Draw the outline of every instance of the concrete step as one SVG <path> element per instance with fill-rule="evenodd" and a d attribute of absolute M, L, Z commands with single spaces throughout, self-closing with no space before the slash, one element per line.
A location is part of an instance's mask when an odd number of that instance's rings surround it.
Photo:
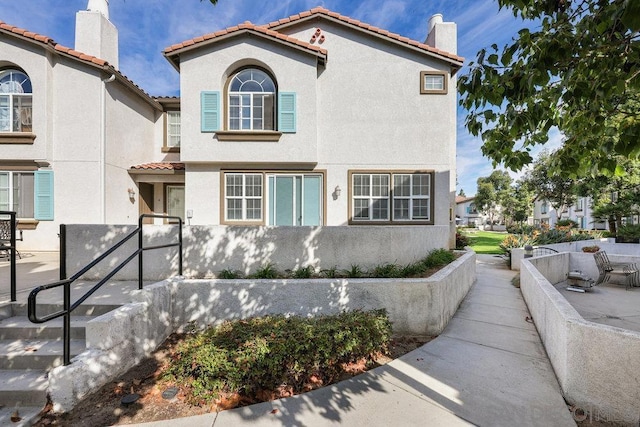
<path fill-rule="evenodd" d="M 63 364 L 63 345 L 62 341 L 52 341 L 35 339 L 31 340 L 0 340 L 0 369 L 9 370 L 32 369 L 39 369 L 46 370 Z M 85 340 L 72 339 L 70 343 L 71 357 L 81 353 L 86 349 L 86 345 Z"/>
<path fill-rule="evenodd" d="M 0 370 L 0 404 L 6 407 L 35 406 L 42 405 L 43 407 L 47 400 L 47 391 L 48 381 L 46 372 L 43 370 Z"/>
<path fill-rule="evenodd" d="M 62 318 L 55 319 L 42 324 L 34 324 L 25 316 L 17 316 L 6 319 L 0 321 L 0 340 L 25 339 L 37 339 L 58 340 L 62 339 L 63 332 L 62 328 L 63 322 Z M 85 339 L 85 327 L 88 321 L 95 317 L 89 316 L 75 316 L 71 315 L 71 339 Z"/>
<path fill-rule="evenodd" d="M 72 312 L 72 316 L 98 316 L 107 313 L 120 307 L 122 305 L 115 305 L 111 304 L 103 305 L 82 305 Z M 37 304 L 37 315 L 40 317 L 60 311 L 64 308 L 61 304 Z M 27 316 L 28 314 L 27 303 L 12 303 L 12 316 Z"/>
<path fill-rule="evenodd" d="M 0 403 L 0 426 L 23 427 L 31 427 L 40 417 L 39 415 L 45 405 L 32 407 L 20 406 L 17 407 L 13 406 L 8 406 L 4 407 Z M 17 410 L 20 420 L 21 421 L 14 422 L 10 420 L 12 416 Z"/>

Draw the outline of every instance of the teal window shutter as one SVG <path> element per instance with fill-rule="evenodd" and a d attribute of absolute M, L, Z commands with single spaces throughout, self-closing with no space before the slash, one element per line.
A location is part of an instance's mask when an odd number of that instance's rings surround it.
<path fill-rule="evenodd" d="M 296 93 L 292 92 L 279 92 L 278 109 L 279 109 L 278 116 L 278 131 L 285 133 L 296 133 Z"/>
<path fill-rule="evenodd" d="M 54 186 L 53 171 L 49 170 L 43 170 L 34 172 L 34 218 L 38 220 L 54 220 Z"/>
<path fill-rule="evenodd" d="M 214 91 L 203 91 L 201 94 L 201 132 L 214 132 L 220 129 L 220 92 Z"/>

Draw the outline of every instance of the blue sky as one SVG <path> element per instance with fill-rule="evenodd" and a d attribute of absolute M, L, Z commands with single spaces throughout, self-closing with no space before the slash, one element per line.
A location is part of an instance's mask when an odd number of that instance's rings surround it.
<path fill-rule="evenodd" d="M 445 21 L 456 22 L 458 30 L 458 55 L 465 57 L 467 63 L 475 59 L 477 51 L 494 43 L 502 46 L 510 41 L 523 26 L 523 22 L 517 19 L 507 10 L 499 11 L 496 0 L 287 0 L 269 1 L 247 0 L 220 0 L 215 8 L 208 1 L 190 0 L 110 0 L 110 19 L 119 29 L 120 71 L 153 96 L 178 95 L 179 83 L 178 74 L 161 55 L 162 50 L 170 45 L 249 20 L 257 24 L 266 23 L 320 6 L 419 41 L 425 40 L 428 20 L 434 13 L 442 13 Z M 3 0 L 0 16 L 0 20 L 53 38 L 57 42 L 69 47 L 74 47 L 75 12 L 86 8 L 88 0 L 37 0 L 15 1 Z M 481 155 L 481 140 L 468 134 L 464 127 L 465 111 L 458 109 L 457 149 L 458 189 L 463 188 L 467 195 L 475 194 L 477 177 L 489 175 L 493 169 L 490 161 Z M 558 146 L 560 135 L 556 133 L 548 146 Z M 459 72 L 465 74 L 466 67 Z"/>

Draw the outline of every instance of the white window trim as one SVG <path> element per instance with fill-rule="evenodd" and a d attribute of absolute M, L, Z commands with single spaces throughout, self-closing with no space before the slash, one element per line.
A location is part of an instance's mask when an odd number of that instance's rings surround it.
<path fill-rule="evenodd" d="M 6 210 L 4 206 L 0 206 L 0 210 L 15 211 L 14 205 L 16 204 L 14 198 L 14 190 L 13 192 L 15 175 L 18 174 L 29 174 L 34 175 L 34 171 L 14 171 L 0 170 L 0 174 L 8 174 L 8 182 L 7 187 L 1 187 L 0 190 L 4 190 L 7 191 L 8 197 L 8 206 Z M 30 216 L 18 215 L 18 218 L 34 218 L 35 212 Z M 18 201 L 23 196 L 19 191 L 18 196 Z M 33 204 L 35 210 L 35 200 Z M 35 191 L 35 188 L 32 190 Z"/>
<path fill-rule="evenodd" d="M 230 223 L 255 222 L 260 222 L 264 220 L 265 214 L 264 200 L 265 184 L 264 174 L 260 173 L 225 172 L 224 177 L 224 221 Z M 238 196 L 231 196 L 227 194 L 227 178 L 241 175 L 242 179 L 242 195 Z M 246 196 L 247 180 L 247 176 L 256 176 L 260 177 L 260 182 L 261 192 L 260 196 Z M 241 200 L 242 218 L 238 219 L 236 218 L 230 219 L 228 214 L 229 210 L 229 200 Z M 260 218 L 247 218 L 247 200 L 260 200 Z"/>
<path fill-rule="evenodd" d="M 430 225 L 434 224 L 433 215 L 433 201 L 434 187 L 433 172 L 429 171 L 362 171 L 355 170 L 350 171 L 349 190 L 350 203 L 349 224 L 425 224 Z M 400 196 L 396 197 L 394 193 L 394 177 L 401 175 L 411 175 L 411 196 Z M 429 177 L 429 195 L 423 196 L 424 195 L 413 196 L 413 176 L 417 175 L 425 175 Z M 387 196 L 372 196 L 373 176 L 382 175 L 388 176 L 388 187 Z M 355 176 L 370 176 L 369 184 L 370 188 L 368 196 L 355 196 Z M 410 200 L 409 207 L 409 219 L 396 219 L 394 209 L 394 200 Z M 428 218 L 413 218 L 413 200 L 428 200 Z M 376 200 L 388 200 L 386 219 L 373 218 L 373 207 Z M 355 200 L 368 200 L 369 212 L 368 218 L 356 217 L 356 205 Z"/>
<path fill-rule="evenodd" d="M 166 136 L 167 134 L 166 143 L 166 147 L 171 148 L 179 148 L 181 145 L 181 111 L 170 111 L 172 110 L 166 112 L 167 117 L 166 126 Z M 172 126 L 177 126 L 178 130 L 176 134 L 171 132 Z M 174 119 L 177 117 L 177 123 L 172 123 L 172 115 Z M 172 138 L 177 138 L 177 144 L 172 142 Z"/>

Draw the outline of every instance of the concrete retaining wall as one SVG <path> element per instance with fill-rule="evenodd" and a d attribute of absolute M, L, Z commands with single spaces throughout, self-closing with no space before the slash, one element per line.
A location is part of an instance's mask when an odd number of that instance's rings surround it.
<path fill-rule="evenodd" d="M 50 384 L 49 392 L 56 411 L 68 411 L 81 399 L 136 364 L 156 348 L 173 332 L 194 321 L 199 325 L 218 324 L 226 320 L 280 313 L 306 316 L 337 313 L 347 310 L 386 308 L 395 333 L 411 335 L 437 335 L 442 332 L 475 281 L 475 253 L 470 251 L 429 278 L 419 279 L 332 279 L 310 280 L 198 280 L 170 279 L 146 287 L 133 295 L 136 301 L 88 322 L 86 330 L 87 351 L 74 358 L 70 366 L 54 368 L 49 374 Z"/>
<path fill-rule="evenodd" d="M 184 276 L 191 278 L 215 277 L 223 269 L 239 270 L 247 275 L 266 263 L 272 263 L 280 271 L 311 265 L 318 269 L 334 268 L 349 269 L 354 263 L 366 270 L 382 263 L 408 264 L 424 257 L 429 251 L 439 248 L 448 248 L 449 226 L 376 226 L 280 227 L 202 226 L 184 226 L 183 231 L 184 253 Z M 67 250 L 67 272 L 71 276 L 133 230 L 136 226 L 94 225 L 68 225 L 66 242 Z M 177 247 L 144 252 L 144 280 L 161 280 L 176 274 L 178 268 Z M 138 248 L 137 237 L 118 250 L 109 261 L 100 263 L 83 278 L 88 280 L 98 280 Z M 144 227 L 145 246 L 158 245 L 177 241 L 177 226 L 161 226 L 149 225 Z M 116 280 L 137 280 L 137 262 L 133 261 L 116 276 Z"/>
<path fill-rule="evenodd" d="M 586 321 L 551 284 L 563 280 L 570 269 L 580 269 L 591 254 L 575 253 L 563 253 L 521 261 L 521 290 L 535 323 L 566 399 L 570 403 L 595 415 L 599 414 L 622 425 L 637 426 L 640 421 L 640 386 L 640 333 Z"/>
<path fill-rule="evenodd" d="M 623 255 L 640 256 L 640 244 L 619 243 L 615 243 L 615 239 L 603 239 L 599 240 L 588 240 L 564 243 L 541 245 L 542 246 L 554 249 L 560 252 L 581 252 L 583 247 L 596 245 L 600 247 L 600 249 L 605 251 L 610 255 Z M 520 270 L 520 263 L 523 258 L 524 260 L 524 248 L 516 248 L 511 250 L 511 270 Z"/>

